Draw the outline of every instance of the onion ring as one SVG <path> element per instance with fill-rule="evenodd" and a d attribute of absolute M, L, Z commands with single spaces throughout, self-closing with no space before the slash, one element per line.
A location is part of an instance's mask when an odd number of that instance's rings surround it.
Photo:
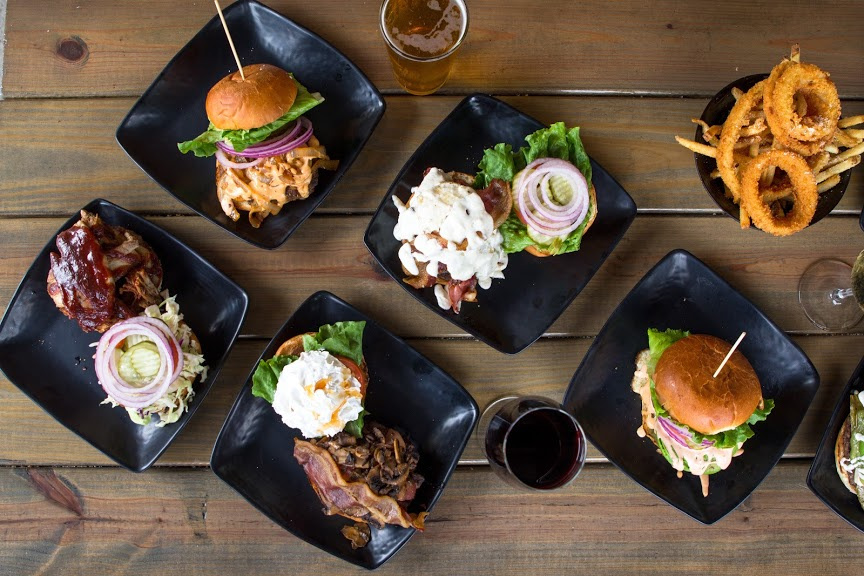
<path fill-rule="evenodd" d="M 755 85 L 737 100 L 724 124 L 716 154 L 717 167 L 723 181 L 735 202 L 739 202 L 741 187 L 740 181 L 735 168 L 735 146 L 741 136 L 742 128 L 750 124 L 751 120 L 751 113 L 762 101 L 765 81 L 761 81 Z"/>
<path fill-rule="evenodd" d="M 756 226 L 774 236 L 786 236 L 799 231 L 808 226 L 815 213 L 818 197 L 815 178 L 806 160 L 794 152 L 776 149 L 759 154 L 744 170 L 741 177 L 741 203 Z M 770 205 L 766 204 L 759 186 L 763 171 L 772 165 L 786 173 L 791 183 L 791 194 L 795 201 L 789 213 L 778 215 L 773 212 Z"/>
<path fill-rule="evenodd" d="M 834 137 L 841 112 L 841 106 L 836 87 L 830 79 L 828 74 L 815 65 L 785 60 L 774 68 L 766 82 L 764 93 L 764 108 L 767 121 L 775 138 L 782 146 L 805 156 L 813 155 L 823 149 Z M 802 115 L 800 111 L 807 108 Z"/>

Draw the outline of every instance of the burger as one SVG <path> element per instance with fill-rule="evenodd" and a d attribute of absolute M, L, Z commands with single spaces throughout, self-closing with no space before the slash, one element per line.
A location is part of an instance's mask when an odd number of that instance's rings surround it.
<path fill-rule="evenodd" d="M 342 532 L 355 548 L 365 546 L 371 539 L 371 527 L 381 528 L 388 524 L 423 530 L 426 512 L 410 513 L 406 510 L 424 479 L 416 470 L 419 462 L 419 449 L 399 432 L 367 417 L 364 404 L 369 375 L 362 351 L 364 323 L 347 321 L 321 326 L 317 332 L 298 335 L 284 342 L 270 359 L 261 361 L 253 376 L 252 394 L 268 401 L 286 425 L 300 432 L 294 440 L 293 457 L 303 469 L 326 514 L 342 516 L 355 522 L 342 528 Z"/>
<path fill-rule="evenodd" d="M 864 405 L 862 405 L 862 393 L 853 392 L 850 396 L 850 413 L 845 420 L 838 435 L 835 445 L 835 463 L 839 477 L 848 490 L 857 496 L 860 504 L 864 507 Z"/>
<path fill-rule="evenodd" d="M 309 198 L 317 183 L 319 169 L 335 170 L 339 162 L 330 159 L 325 149 L 314 135 L 312 123 L 302 115 L 324 101 L 319 93 L 311 93 L 288 72 L 269 64 L 253 64 L 226 76 L 213 86 L 207 95 L 205 106 L 210 123 L 208 129 L 195 139 L 177 144 L 181 153 L 191 152 L 199 157 L 217 156 L 216 175 L 217 196 L 223 212 L 234 221 L 240 220 L 240 211 L 247 211 L 249 223 L 257 229 L 267 216 L 277 214 L 287 202 Z"/>
<path fill-rule="evenodd" d="M 731 345 L 718 337 L 671 329 L 664 332 L 648 329 L 649 348 L 640 352 L 636 359 L 636 369 L 631 386 L 642 400 L 642 423 L 637 432 L 638 436 L 649 438 L 681 478 L 684 471 L 700 477 L 703 495 L 708 496 L 708 476 L 729 467 L 733 457 L 742 453 L 742 445 L 754 434 L 751 425 L 764 420 L 773 408 L 773 401 L 763 399 L 759 379 L 746 357 L 739 351 L 734 351 L 715 379 L 714 373 L 731 349 Z"/>

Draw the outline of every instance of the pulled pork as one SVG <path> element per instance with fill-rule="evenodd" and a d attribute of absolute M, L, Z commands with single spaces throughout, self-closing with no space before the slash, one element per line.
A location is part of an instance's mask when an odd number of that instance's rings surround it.
<path fill-rule="evenodd" d="M 161 301 L 160 292 L 163 272 L 159 258 L 149 245 L 136 233 L 122 227 L 107 225 L 96 215 L 82 210 L 80 220 L 68 229 L 57 235 L 56 244 L 58 251 L 50 254 L 51 267 L 47 279 L 47 291 L 57 307 L 68 317 L 77 321 L 82 330 L 103 332 L 118 321 L 139 315 L 145 308 Z"/>
<path fill-rule="evenodd" d="M 313 135 L 306 144 L 281 155 L 266 158 L 258 165 L 243 169 L 224 167 L 220 162 L 216 163 L 217 198 L 224 213 L 234 221 L 240 220 L 240 210 L 248 212 L 249 223 L 257 229 L 267 216 L 277 214 L 287 202 L 309 198 L 317 183 L 319 169 L 336 170 L 339 161 L 329 159 L 325 149 Z M 249 160 L 241 156 L 225 154 L 230 161 L 243 163 Z"/>

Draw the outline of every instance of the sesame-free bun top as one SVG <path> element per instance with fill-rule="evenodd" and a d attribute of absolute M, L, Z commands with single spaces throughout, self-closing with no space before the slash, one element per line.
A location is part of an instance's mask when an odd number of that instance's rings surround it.
<path fill-rule="evenodd" d="M 737 349 L 715 379 L 713 374 L 731 348 L 729 343 L 714 336 L 694 334 L 675 342 L 664 351 L 657 363 L 654 375 L 655 389 L 659 401 L 674 419 L 705 435 L 709 435 L 734 428 L 745 422 L 762 402 L 762 394 L 759 380 L 748 359 Z"/>
<path fill-rule="evenodd" d="M 223 130 L 252 129 L 261 127 L 283 116 L 293 106 L 297 93 L 297 85 L 289 73 L 275 66 L 267 64 L 254 64 L 243 67 L 245 81 L 239 71 L 229 74 L 214 85 L 208 93 L 205 105 L 208 118 L 215 127 Z"/>

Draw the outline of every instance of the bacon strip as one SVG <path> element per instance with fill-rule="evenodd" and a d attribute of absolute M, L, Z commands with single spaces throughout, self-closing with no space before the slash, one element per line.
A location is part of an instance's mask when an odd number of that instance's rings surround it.
<path fill-rule="evenodd" d="M 342 476 L 336 463 L 328 451 L 308 442 L 295 438 L 294 456 L 303 468 L 312 486 L 325 508 L 324 512 L 328 515 L 340 515 L 359 522 L 366 522 L 378 528 L 383 528 L 387 523 L 423 531 L 426 513 L 421 513 L 415 516 L 407 513 L 392 497 L 376 495 L 365 482 L 347 482 Z"/>

